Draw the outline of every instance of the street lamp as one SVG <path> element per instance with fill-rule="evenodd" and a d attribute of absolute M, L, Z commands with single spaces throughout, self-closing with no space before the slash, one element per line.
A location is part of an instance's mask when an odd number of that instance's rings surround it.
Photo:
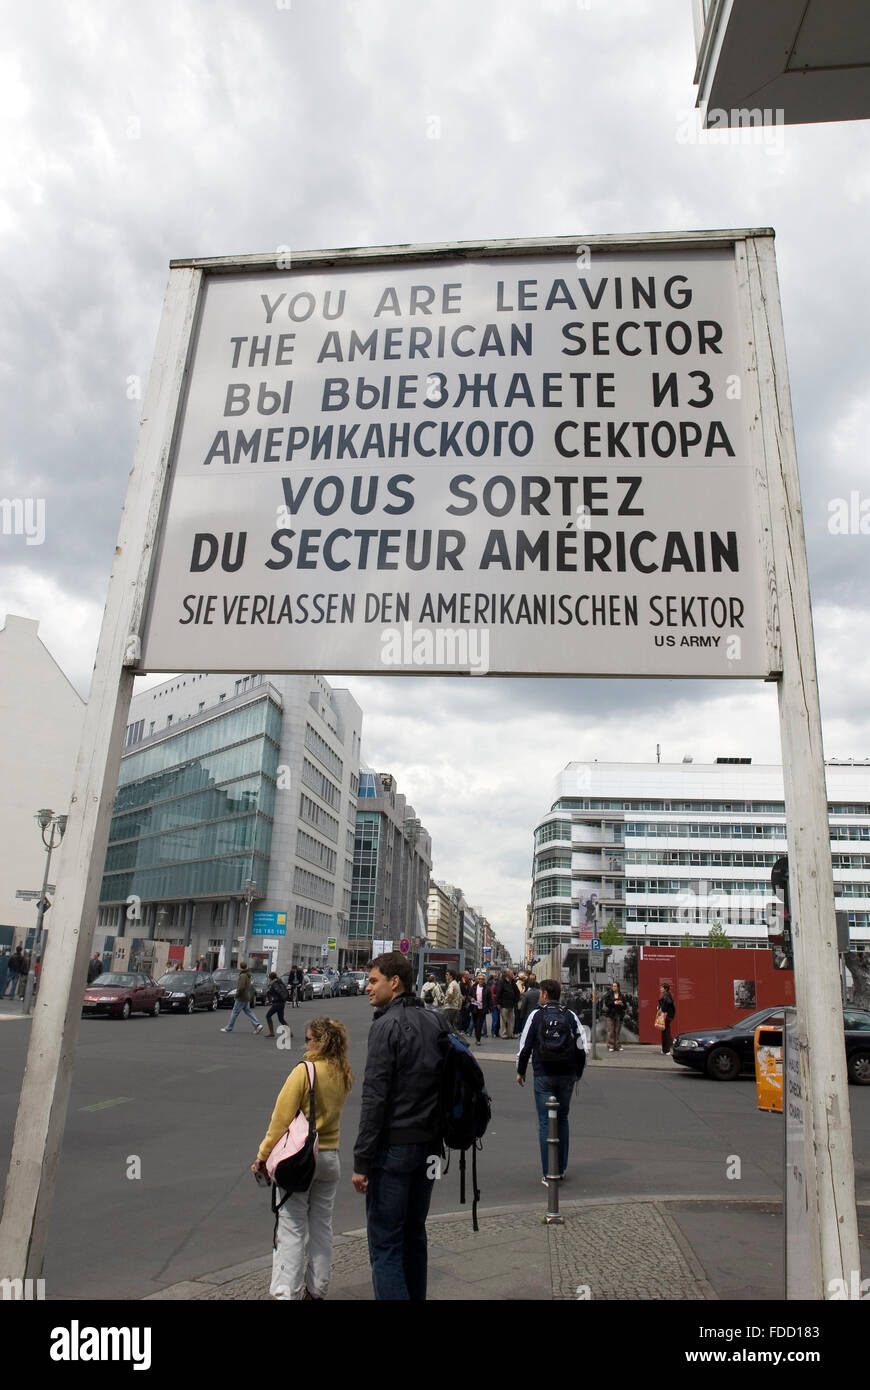
<path fill-rule="evenodd" d="M 239 960 L 246 958 L 247 948 L 247 940 L 250 912 L 251 905 L 254 899 L 260 896 L 259 888 L 255 880 L 248 878 L 243 885 L 244 899 L 246 905 L 246 909 L 244 929 L 241 952 L 239 956 Z"/>
<path fill-rule="evenodd" d="M 61 842 L 67 825 L 68 817 L 64 814 L 55 815 L 52 809 L 42 808 L 35 815 L 46 851 L 46 862 L 41 893 L 38 904 L 38 913 L 34 945 L 30 957 L 30 963 L 23 1001 L 23 1014 L 31 1012 L 36 974 L 36 964 L 40 961 L 43 948 L 43 923 L 45 911 L 50 905 L 46 897 L 52 852 Z"/>

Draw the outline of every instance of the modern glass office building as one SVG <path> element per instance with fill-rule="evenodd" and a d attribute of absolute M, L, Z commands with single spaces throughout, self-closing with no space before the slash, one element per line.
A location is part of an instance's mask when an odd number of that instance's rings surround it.
<path fill-rule="evenodd" d="M 775 765 L 752 765 L 748 759 L 723 759 L 714 764 L 571 763 L 558 775 L 555 802 L 535 828 L 532 891 L 534 953 L 544 957 L 557 945 L 597 936 L 610 920 L 623 931 L 626 941 L 656 945 L 705 944 L 711 927 L 720 922 L 734 946 L 768 946 L 767 917 L 774 895 L 770 878 L 773 862 L 787 852 L 782 768 Z M 847 913 L 852 946 L 870 941 L 870 763 L 827 763 L 826 768 L 836 909 Z"/>
<path fill-rule="evenodd" d="M 405 798 L 397 789 L 393 775 L 362 769 L 360 777 L 355 829 L 349 935 L 349 947 L 359 965 L 370 958 L 374 939 L 393 940 L 397 948 L 399 940 L 425 934 L 426 906 L 432 862 L 431 839 Z"/>
<path fill-rule="evenodd" d="M 290 963 L 340 966 L 346 960 L 360 755 L 361 711 L 347 691 L 332 688 L 321 676 L 180 675 L 133 698 L 104 868 L 96 948 L 110 951 L 119 936 L 188 948 L 213 966 L 257 950 L 283 971 Z M 255 912 L 274 914 L 268 929 Z"/>

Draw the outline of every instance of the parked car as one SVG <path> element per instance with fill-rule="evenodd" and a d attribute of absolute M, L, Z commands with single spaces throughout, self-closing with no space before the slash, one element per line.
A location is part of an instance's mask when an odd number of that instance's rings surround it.
<path fill-rule="evenodd" d="M 711 1078 L 724 1081 L 736 1079 L 741 1073 L 755 1074 L 754 1032 L 761 1023 L 775 1027 L 783 1025 L 783 1006 L 772 1006 L 761 1010 L 726 1028 L 703 1029 L 679 1033 L 672 1041 L 672 1054 L 675 1062 L 703 1072 Z M 870 1084 L 870 1011 L 847 1007 L 844 1011 L 844 1029 L 849 1079 L 857 1084 Z"/>
<path fill-rule="evenodd" d="M 239 969 L 220 969 L 213 972 L 212 978 L 217 986 L 219 994 L 219 1007 L 231 1007 L 234 1003 L 239 973 Z"/>
<path fill-rule="evenodd" d="M 183 1011 L 190 1015 L 197 1009 L 217 1010 L 219 1003 L 219 989 L 212 975 L 206 972 L 186 971 L 171 971 L 162 976 L 158 983 L 165 991 L 161 1006 L 166 1011 Z"/>
<path fill-rule="evenodd" d="M 312 998 L 332 998 L 339 992 L 337 982 L 324 972 L 310 972 L 308 978 L 312 988 Z"/>
<path fill-rule="evenodd" d="M 341 975 L 338 982 L 339 994 L 353 996 L 363 993 L 367 979 L 365 972 L 353 971 Z"/>
<path fill-rule="evenodd" d="M 156 1018 L 159 1014 L 165 991 L 148 975 L 130 972 L 105 972 L 84 990 L 82 1010 L 83 1016 L 106 1016 L 128 1019 L 133 1012 L 149 1013 Z"/>
<path fill-rule="evenodd" d="M 269 986 L 269 972 L 265 971 L 252 972 L 252 982 L 255 990 L 253 1005 L 264 1004 Z"/>

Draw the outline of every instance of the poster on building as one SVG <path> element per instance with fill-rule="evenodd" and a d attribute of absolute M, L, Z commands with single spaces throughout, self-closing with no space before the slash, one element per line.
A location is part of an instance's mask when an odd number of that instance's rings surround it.
<path fill-rule="evenodd" d="M 763 553 L 764 509 L 753 456 L 746 362 L 752 326 L 742 321 L 737 242 L 711 236 L 710 243 L 639 239 L 626 247 L 563 245 L 476 256 L 408 254 L 318 253 L 282 269 L 221 262 L 219 274 L 206 270 L 151 584 L 139 670 L 767 677 L 772 672 L 769 567 Z"/>

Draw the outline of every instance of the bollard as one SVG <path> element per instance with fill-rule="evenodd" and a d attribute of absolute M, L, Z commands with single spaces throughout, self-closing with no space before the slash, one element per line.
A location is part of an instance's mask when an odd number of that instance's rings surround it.
<path fill-rule="evenodd" d="M 548 1195 L 547 1212 L 545 1218 L 545 1224 L 564 1224 L 564 1219 L 559 1213 L 559 1183 L 560 1179 L 559 1164 L 558 1114 L 559 1102 L 555 1096 L 551 1095 L 547 1098 L 548 1124 L 548 1171 L 547 1175 Z"/>

